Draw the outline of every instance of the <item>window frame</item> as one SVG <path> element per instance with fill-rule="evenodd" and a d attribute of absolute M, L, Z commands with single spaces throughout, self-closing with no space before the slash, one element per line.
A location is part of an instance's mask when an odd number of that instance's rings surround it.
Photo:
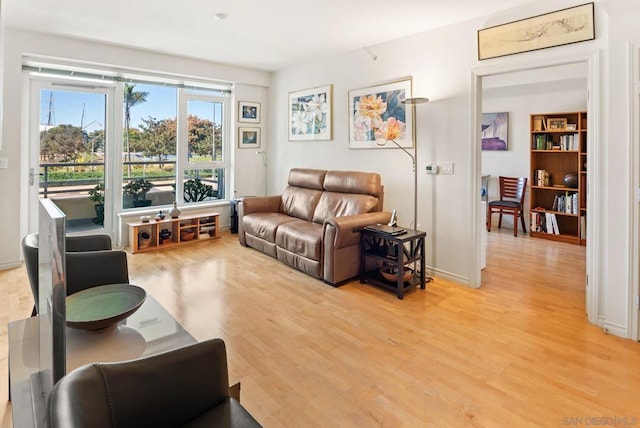
<path fill-rule="evenodd" d="M 180 206 L 192 206 L 206 204 L 215 201 L 228 201 L 230 192 L 231 162 L 231 151 L 230 112 L 230 97 L 226 95 L 195 93 L 183 88 L 178 88 L 177 126 L 176 183 L 176 200 Z M 202 101 L 222 104 L 222 161 L 200 162 L 189 162 L 188 157 L 188 101 Z M 184 172 L 188 170 L 214 170 L 217 169 L 224 169 L 224 198 L 220 199 L 185 203 L 183 195 Z"/>

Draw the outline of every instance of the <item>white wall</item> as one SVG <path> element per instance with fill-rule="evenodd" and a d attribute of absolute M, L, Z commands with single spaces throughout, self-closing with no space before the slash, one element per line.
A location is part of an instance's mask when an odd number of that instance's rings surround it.
<path fill-rule="evenodd" d="M 277 159 L 277 164 L 269 170 L 270 193 L 280 192 L 285 186 L 287 170 L 294 166 L 375 171 L 381 174 L 385 188 L 385 210 L 398 209 L 401 222 L 408 223 L 412 217 L 411 178 L 410 160 L 401 150 L 348 150 L 348 118 L 347 107 L 349 90 L 409 76 L 413 76 L 413 95 L 430 97 L 430 103 L 417 107 L 418 180 L 419 194 L 418 225 L 428 233 L 427 264 L 438 273 L 463 283 L 469 282 L 471 265 L 465 251 L 472 239 L 469 225 L 470 167 L 469 151 L 471 110 L 470 71 L 477 67 L 525 61 L 529 62 L 572 54 L 593 52 L 601 42 L 589 42 L 481 62 L 477 61 L 476 42 L 477 30 L 501 22 L 506 22 L 562 7 L 556 2 L 531 5 L 519 10 L 506 11 L 503 15 L 470 21 L 370 47 L 378 58 L 375 62 L 363 49 L 278 71 L 273 74 L 269 102 L 274 120 L 270 132 L 270 157 Z M 327 142 L 287 142 L 287 92 L 330 83 L 334 84 L 334 140 Z M 425 175 L 425 165 L 429 162 L 440 164 L 444 161 L 454 161 L 454 175 Z"/>
<path fill-rule="evenodd" d="M 471 70 L 515 69 L 595 57 L 599 92 L 589 96 L 596 101 L 598 121 L 592 138 L 600 144 L 590 157 L 600 168 L 601 175 L 589 188 L 603 199 L 594 202 L 593 212 L 600 216 L 589 225 L 599 241 L 591 263 L 597 264 L 596 278 L 589 278 L 589 285 L 596 288 L 597 323 L 617 335 L 629 337 L 629 290 L 637 286 L 630 283 L 630 267 L 629 250 L 631 242 L 629 231 L 632 162 L 629 158 L 631 143 L 629 133 L 632 123 L 629 113 L 630 78 L 627 41 L 640 45 L 639 6 L 635 1 L 601 1 L 595 4 L 596 40 L 479 62 L 476 58 L 476 33 L 479 29 L 579 4 L 571 1 L 541 1 L 487 17 L 415 35 L 369 48 L 379 58 L 375 62 L 363 49 L 281 70 L 273 74 L 269 95 L 272 123 L 269 133 L 269 154 L 273 161 L 268 171 L 270 193 L 278 193 L 285 187 L 287 171 L 293 167 L 309 167 L 374 171 L 382 175 L 386 193 L 385 209 L 398 208 L 401 223 L 412 217 L 411 178 L 409 159 L 400 150 L 348 150 L 347 98 L 349 90 L 413 75 L 414 96 L 427 96 L 432 102 L 418 108 L 416 123 L 417 127 L 419 186 L 419 228 L 427 231 L 429 244 L 427 262 L 437 273 L 466 284 L 473 275 L 467 248 L 474 240 L 470 230 L 471 164 L 476 161 L 470 158 L 472 108 L 471 103 Z M 287 142 L 287 92 L 330 83 L 334 85 L 334 137 L 331 142 Z M 551 90 L 565 93 L 560 104 L 551 106 L 544 95 L 531 94 L 531 102 L 537 111 L 564 110 L 583 110 L 585 106 L 582 90 L 570 86 Z M 454 161 L 455 175 L 428 176 L 424 172 L 426 162 Z M 512 124 L 519 129 L 528 130 L 528 122 L 517 114 Z M 490 99 L 485 107 L 498 110 L 498 99 Z M 518 160 L 516 169 L 528 172 L 526 161 Z M 527 151 L 514 141 L 518 148 L 514 154 Z M 513 107 L 518 111 L 526 109 L 521 105 Z"/>
<path fill-rule="evenodd" d="M 4 125 L 1 133 L 0 156 L 8 158 L 9 169 L 0 169 L 0 199 L 2 203 L 3 220 L 0 224 L 0 234 L 7 245 L 0 246 L 0 269 L 20 265 L 20 238 L 27 230 L 27 220 L 28 140 L 24 131 L 27 127 L 27 81 L 21 70 L 23 55 L 57 58 L 143 72 L 147 71 L 223 81 L 233 83 L 235 91 L 233 111 L 237 108 L 236 100 L 260 102 L 263 108 L 263 119 L 260 125 L 265 139 L 267 114 L 266 101 L 269 74 L 265 72 L 228 66 L 209 62 L 75 40 L 5 28 L 2 43 L 4 52 L 2 90 L 2 121 Z M 234 162 L 249 165 L 250 171 L 239 172 L 234 181 L 234 188 L 245 194 L 262 194 L 264 186 L 260 178 L 257 155 L 236 149 L 237 127 L 234 119 L 232 123 Z M 228 224 L 228 207 L 221 207 L 223 224 Z"/>
<path fill-rule="evenodd" d="M 609 331 L 620 336 L 628 336 L 628 332 L 638 327 L 630 324 L 633 317 L 630 311 L 635 311 L 637 316 L 638 307 L 634 303 L 638 290 L 638 283 L 631 283 L 632 275 L 630 275 L 632 268 L 638 269 L 639 260 L 630 258 L 630 251 L 635 240 L 637 246 L 638 236 L 631 236 L 630 230 L 638 230 L 638 225 L 631 229 L 631 212 L 633 208 L 638 209 L 638 203 L 635 194 L 637 188 L 632 187 L 633 183 L 638 184 L 639 162 L 638 156 L 639 140 L 632 140 L 631 130 L 638 121 L 637 112 L 635 117 L 630 116 L 630 108 L 637 93 L 640 76 L 631 74 L 633 57 L 629 56 L 632 46 L 636 52 L 640 44 L 640 5 L 634 0 L 605 1 L 609 14 L 609 42 L 606 50 L 609 60 L 607 67 L 609 90 L 603 98 L 607 106 L 607 116 L 601 120 L 607 131 L 606 142 L 607 150 L 602 160 L 603 170 L 603 190 L 600 206 L 606 208 L 602 226 L 607 240 L 598 255 L 602 259 L 606 267 L 600 274 L 600 279 L 607 285 L 603 289 L 600 301 L 601 323 Z"/>

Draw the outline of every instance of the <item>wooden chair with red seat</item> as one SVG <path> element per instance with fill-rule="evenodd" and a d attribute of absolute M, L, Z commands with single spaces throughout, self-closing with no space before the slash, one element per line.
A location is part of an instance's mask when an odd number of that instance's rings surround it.
<path fill-rule="evenodd" d="M 518 226 L 518 218 L 521 220 L 523 231 L 527 233 L 524 215 L 524 202 L 526 190 L 527 177 L 507 177 L 499 176 L 500 199 L 489 202 L 487 212 L 487 231 L 491 232 L 491 220 L 492 214 L 499 213 L 499 220 L 498 227 L 501 227 L 503 214 L 514 216 L 513 226 L 514 228 L 514 236 L 517 236 Z"/>

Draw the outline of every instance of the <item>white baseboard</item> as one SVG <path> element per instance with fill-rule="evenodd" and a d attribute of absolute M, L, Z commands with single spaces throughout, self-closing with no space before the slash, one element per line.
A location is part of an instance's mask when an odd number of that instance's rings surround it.
<path fill-rule="evenodd" d="M 22 264 L 20 260 L 16 261 L 14 261 L 6 263 L 1 263 L 0 266 L 0 270 L 5 270 L 17 268 L 21 267 Z"/>
<path fill-rule="evenodd" d="M 604 332 L 610 334 L 620 337 L 624 338 L 629 339 L 629 333 L 626 326 L 621 325 L 605 321 L 602 325 Z"/>
<path fill-rule="evenodd" d="M 447 280 L 453 282 L 469 287 L 470 287 L 469 278 L 449 272 L 441 270 L 428 266 L 427 265 L 425 272 L 428 276 L 434 276 L 442 278 Z"/>

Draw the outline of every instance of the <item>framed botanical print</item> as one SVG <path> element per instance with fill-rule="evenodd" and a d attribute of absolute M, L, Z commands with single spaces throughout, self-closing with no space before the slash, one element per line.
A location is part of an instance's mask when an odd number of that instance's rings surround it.
<path fill-rule="evenodd" d="M 289 93 L 289 107 L 288 116 L 289 120 L 288 129 L 288 141 L 332 140 L 332 84 L 318 87 Z"/>
<path fill-rule="evenodd" d="M 238 122 L 255 123 L 260 123 L 260 103 L 254 102 L 239 101 L 238 109 L 239 113 Z"/>
<path fill-rule="evenodd" d="M 260 127 L 238 127 L 238 148 L 260 148 Z"/>
<path fill-rule="evenodd" d="M 411 105 L 406 105 L 401 102 L 411 97 L 412 85 L 412 80 L 408 79 L 349 91 L 349 149 L 361 149 L 382 148 L 388 140 L 394 140 L 400 147 L 407 148 L 413 147 L 413 109 Z"/>

